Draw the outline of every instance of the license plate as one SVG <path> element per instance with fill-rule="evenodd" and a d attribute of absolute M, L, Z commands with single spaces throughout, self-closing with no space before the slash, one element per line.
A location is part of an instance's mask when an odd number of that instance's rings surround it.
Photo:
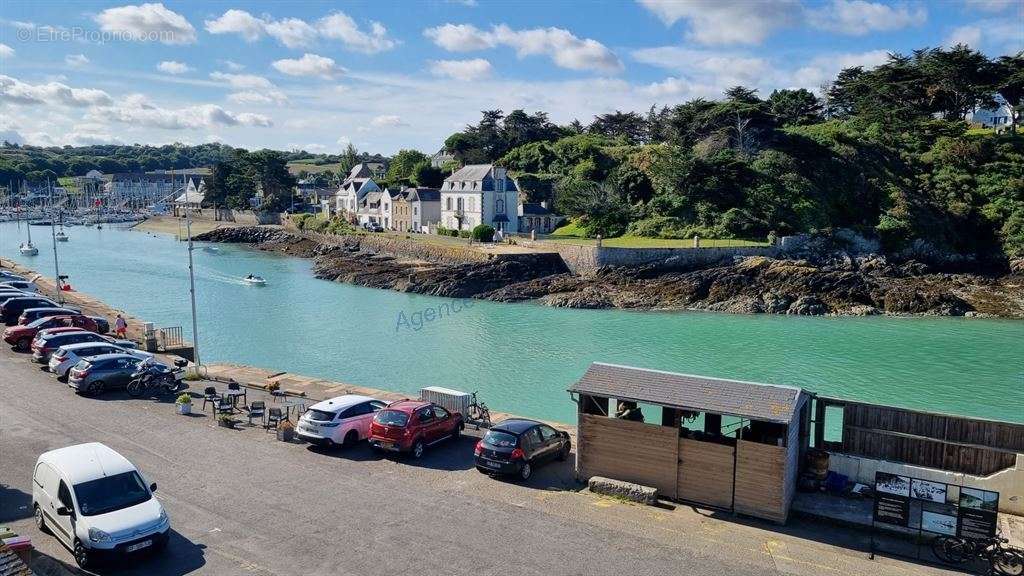
<path fill-rule="evenodd" d="M 312 434 L 316 432 L 315 428 L 309 427 L 300 427 L 300 430 L 304 432 Z"/>
<path fill-rule="evenodd" d="M 145 540 L 129 546 L 126 549 L 127 552 L 132 552 L 148 547 L 152 545 L 152 540 Z"/>
<path fill-rule="evenodd" d="M 489 461 L 485 461 L 485 465 L 491 468 L 496 468 L 494 469 L 500 468 L 500 463 L 496 462 Z"/>
<path fill-rule="evenodd" d="M 381 449 L 390 450 L 394 450 L 395 446 L 395 444 L 390 442 L 379 442 L 378 444 Z"/>

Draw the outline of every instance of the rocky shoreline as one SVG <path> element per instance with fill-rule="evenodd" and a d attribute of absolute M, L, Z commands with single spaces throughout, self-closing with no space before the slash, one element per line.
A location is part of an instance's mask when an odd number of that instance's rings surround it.
<path fill-rule="evenodd" d="M 535 300 L 545 305 L 576 308 L 614 308 L 648 310 L 702 310 L 735 313 L 760 313 L 810 315 L 920 315 L 1024 318 L 1024 273 L 1019 270 L 1003 276 L 939 273 L 918 262 L 891 263 L 886 257 L 874 254 L 853 256 L 841 251 L 800 254 L 798 258 L 747 257 L 728 263 L 691 270 L 665 270 L 650 266 L 605 268 L 590 276 L 571 275 L 556 254 L 498 254 L 482 262 L 440 263 L 381 253 L 361 245 L 360 236 L 343 236 L 327 244 L 277 228 L 243 227 L 218 229 L 195 237 L 204 241 L 248 244 L 257 249 L 314 259 L 314 274 L 319 278 L 363 286 L 446 297 L 463 297 L 505 302 Z"/>

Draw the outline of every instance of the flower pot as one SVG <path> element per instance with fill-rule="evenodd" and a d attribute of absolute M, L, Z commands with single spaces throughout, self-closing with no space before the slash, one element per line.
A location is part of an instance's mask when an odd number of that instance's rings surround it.
<path fill-rule="evenodd" d="M 190 402 L 189 404 L 176 404 L 177 408 L 177 412 L 182 415 L 189 415 L 191 412 L 191 406 Z"/>
<path fill-rule="evenodd" d="M 276 433 L 278 440 L 286 442 L 291 442 L 294 437 L 294 433 L 295 433 L 293 428 L 278 428 Z"/>

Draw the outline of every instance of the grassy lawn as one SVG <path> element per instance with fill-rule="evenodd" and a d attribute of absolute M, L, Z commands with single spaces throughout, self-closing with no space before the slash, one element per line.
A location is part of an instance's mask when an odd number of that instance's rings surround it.
<path fill-rule="evenodd" d="M 335 163 L 319 165 L 301 162 L 290 162 L 286 165 L 288 169 L 293 175 L 297 175 L 303 171 L 312 174 L 320 173 L 326 171 L 337 172 L 340 167 L 340 163 Z"/>
<path fill-rule="evenodd" d="M 604 239 L 602 245 L 606 247 L 627 248 L 693 248 L 693 239 L 669 239 L 627 236 Z M 762 241 L 738 239 L 709 239 L 701 238 L 700 247 L 729 247 L 768 246 L 767 241 Z M 550 235 L 545 240 L 572 244 L 587 245 L 596 245 L 596 239 Z"/>

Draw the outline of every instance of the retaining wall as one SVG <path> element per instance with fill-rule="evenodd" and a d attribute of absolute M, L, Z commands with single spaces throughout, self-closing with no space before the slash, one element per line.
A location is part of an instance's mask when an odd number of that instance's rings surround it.
<path fill-rule="evenodd" d="M 321 244 L 340 246 L 353 246 L 358 244 L 360 248 L 403 258 L 421 260 L 446 264 L 456 264 L 491 260 L 495 255 L 464 246 L 435 244 L 427 242 L 384 235 L 341 235 L 325 234 L 307 231 L 300 231 L 290 228 L 289 232 L 302 236 Z"/>
<path fill-rule="evenodd" d="M 521 243 L 538 249 L 559 253 L 570 271 L 578 275 L 594 274 L 601 267 L 612 266 L 633 267 L 651 265 L 668 268 L 684 268 L 699 267 L 726 261 L 736 256 L 764 256 L 773 257 L 779 254 L 780 249 L 775 247 L 719 247 L 697 248 L 626 248 L 589 246 L 551 242 Z"/>
<path fill-rule="evenodd" d="M 191 210 L 191 217 L 193 221 L 212 222 L 227 222 L 250 226 L 274 224 L 282 224 L 281 214 L 268 212 L 260 213 L 248 210 L 217 209 L 205 208 L 200 210 Z M 184 217 L 184 208 L 176 208 L 175 216 Z"/>

